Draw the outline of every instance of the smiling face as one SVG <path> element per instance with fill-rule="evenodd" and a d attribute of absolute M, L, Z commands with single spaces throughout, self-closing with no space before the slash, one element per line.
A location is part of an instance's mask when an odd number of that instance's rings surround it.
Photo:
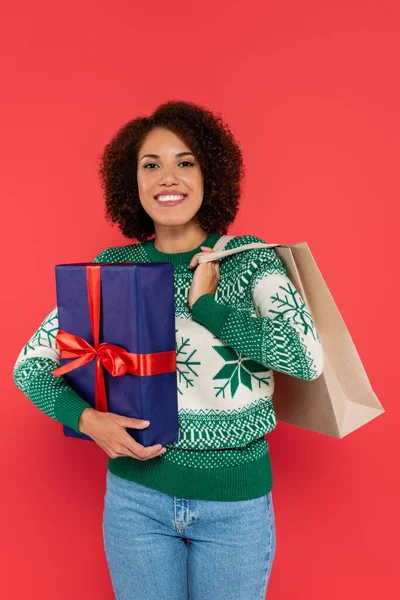
<path fill-rule="evenodd" d="M 158 127 L 151 130 L 147 135 L 138 151 L 137 177 L 139 196 L 143 208 L 152 219 L 155 225 L 167 226 L 175 226 L 184 225 L 193 220 L 203 201 L 203 178 L 199 164 L 191 150 L 176 134 L 165 128 Z M 156 195 L 162 196 L 156 200 Z"/>

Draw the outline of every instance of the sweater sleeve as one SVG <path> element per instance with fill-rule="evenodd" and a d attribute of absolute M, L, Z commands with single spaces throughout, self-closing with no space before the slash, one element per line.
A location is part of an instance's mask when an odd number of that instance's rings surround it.
<path fill-rule="evenodd" d="M 300 294 L 290 279 L 283 263 L 273 248 L 264 249 L 257 255 L 265 259 L 251 262 L 255 266 L 249 278 L 241 277 L 242 286 L 246 281 L 256 317 L 252 316 L 251 310 L 220 304 L 212 294 L 205 294 L 197 299 L 192 308 L 192 317 L 207 328 L 226 344 L 245 356 L 268 368 L 305 380 L 313 380 L 320 376 L 323 371 L 324 363 L 323 349 L 313 318 Z"/>
<path fill-rule="evenodd" d="M 44 319 L 30 339 L 26 343 L 20 351 L 13 369 L 13 381 L 20 390 L 38 409 L 51 418 L 78 431 L 79 417 L 85 409 L 92 406 L 76 393 L 63 376 L 54 377 L 52 373 L 60 364 L 60 353 L 55 344 L 57 332 L 59 327 L 58 320 L 58 309 L 56 305 Z M 94 258 L 92 262 L 107 262 L 107 248 Z"/>

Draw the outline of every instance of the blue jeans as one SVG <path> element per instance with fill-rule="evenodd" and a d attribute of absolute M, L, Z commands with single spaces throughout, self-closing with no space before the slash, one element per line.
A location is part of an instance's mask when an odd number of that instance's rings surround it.
<path fill-rule="evenodd" d="M 117 476 L 107 470 L 106 491 L 104 499 L 103 528 L 104 547 L 116 600 L 264 600 L 275 554 L 276 542 L 275 518 L 271 491 L 262 497 L 241 501 L 220 501 L 180 498 L 153 489 Z"/>

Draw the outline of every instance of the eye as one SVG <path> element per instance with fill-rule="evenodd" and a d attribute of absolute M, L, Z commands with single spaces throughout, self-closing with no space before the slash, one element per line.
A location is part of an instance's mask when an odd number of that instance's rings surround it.
<path fill-rule="evenodd" d="M 157 166 L 159 166 L 155 164 L 157 163 L 148 163 L 142 167 L 145 169 L 149 168 L 147 167 Z M 194 166 L 194 163 L 190 161 L 181 161 L 180 165 L 182 164 L 186 164 L 192 166 Z"/>

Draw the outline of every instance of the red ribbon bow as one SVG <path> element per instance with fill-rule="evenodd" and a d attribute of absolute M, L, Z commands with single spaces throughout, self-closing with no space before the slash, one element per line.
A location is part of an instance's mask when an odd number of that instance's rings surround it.
<path fill-rule="evenodd" d="M 60 351 L 60 358 L 75 358 L 77 359 L 53 371 L 53 376 L 56 377 L 80 367 L 96 358 L 95 405 L 95 409 L 104 412 L 108 411 L 104 377 L 102 366 L 114 377 L 129 373 L 137 375 L 152 375 L 176 371 L 176 350 L 146 354 L 129 353 L 122 347 L 104 342 L 99 344 L 100 309 L 101 303 L 101 272 L 100 265 L 91 265 L 86 267 L 87 289 L 92 333 L 94 342 L 93 346 L 84 339 L 63 330 L 58 330 L 56 338 L 56 346 Z"/>

